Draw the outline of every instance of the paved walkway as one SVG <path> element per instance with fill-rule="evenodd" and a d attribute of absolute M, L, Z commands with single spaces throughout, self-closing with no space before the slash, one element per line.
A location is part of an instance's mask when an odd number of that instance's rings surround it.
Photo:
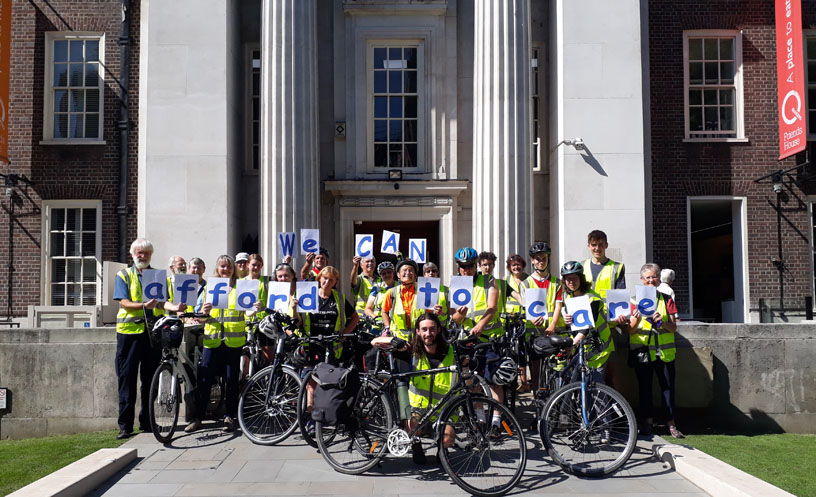
<path fill-rule="evenodd" d="M 280 445 L 269 447 L 257 446 L 239 434 L 223 434 L 217 426 L 205 424 L 205 429 L 193 434 L 180 433 L 168 446 L 159 445 L 151 434 L 139 434 L 123 446 L 138 449 L 138 461 L 111 479 L 94 493 L 93 497 L 148 496 L 231 496 L 373 495 L 377 497 L 459 495 L 463 494 L 439 465 L 415 466 L 408 455 L 402 458 L 387 456 L 381 466 L 363 475 L 351 476 L 334 472 L 316 451 L 303 443 L 297 433 Z M 652 445 L 664 442 L 656 437 L 651 441 L 639 441 L 636 451 L 622 470 L 610 477 L 602 479 L 588 479 L 567 475 L 546 456 L 538 436 L 528 436 L 528 464 L 522 480 L 510 495 L 603 495 L 607 496 L 658 495 L 666 497 L 701 497 L 709 495 L 653 457 Z"/>

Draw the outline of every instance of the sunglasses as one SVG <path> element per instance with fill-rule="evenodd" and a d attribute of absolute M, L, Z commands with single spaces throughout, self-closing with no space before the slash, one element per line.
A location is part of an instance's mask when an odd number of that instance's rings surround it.
<path fill-rule="evenodd" d="M 274 269 L 274 271 L 278 271 L 280 270 L 287 269 L 291 270 L 292 269 L 291 265 L 284 263 L 279 263 Z"/>

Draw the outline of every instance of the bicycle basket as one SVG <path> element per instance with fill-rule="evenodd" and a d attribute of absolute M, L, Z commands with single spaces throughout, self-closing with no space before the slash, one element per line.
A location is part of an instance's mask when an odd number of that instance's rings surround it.
<path fill-rule="evenodd" d="M 180 318 L 173 316 L 163 316 L 157 321 L 152 330 L 152 336 L 156 343 L 161 343 L 163 348 L 177 348 L 182 344 L 184 325 Z"/>

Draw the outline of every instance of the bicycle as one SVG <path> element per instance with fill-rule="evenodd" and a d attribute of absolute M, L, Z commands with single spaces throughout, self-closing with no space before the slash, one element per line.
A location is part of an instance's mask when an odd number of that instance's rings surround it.
<path fill-rule="evenodd" d="M 241 392 L 245 388 L 249 379 L 259 371 L 267 366 L 265 358 L 257 335 L 259 328 L 260 320 L 246 321 L 246 327 L 247 335 L 246 342 L 242 350 L 239 376 L 241 384 Z"/>
<path fill-rule="evenodd" d="M 580 380 L 568 384 L 555 391 L 545 406 L 539 425 L 539 434 L 550 456 L 567 472 L 586 476 L 604 476 L 616 471 L 626 463 L 635 448 L 637 434 L 636 419 L 631 407 L 623 396 L 609 386 L 595 383 L 586 359 L 595 350 L 599 350 L 601 342 L 596 330 L 590 329 L 577 348 L 577 354 L 571 363 L 580 375 Z"/>
<path fill-rule="evenodd" d="M 275 354 L 271 365 L 259 371 L 248 380 L 241 394 L 238 407 L 238 421 L 242 431 L 253 443 L 261 445 L 274 445 L 288 438 L 297 426 L 297 402 L 301 384 L 300 376 L 292 365 L 284 363 L 287 353 L 293 349 L 294 337 L 289 336 L 297 327 L 292 318 L 277 311 L 266 311 L 269 312 L 258 327 L 263 334 L 275 342 Z"/>
<path fill-rule="evenodd" d="M 535 337 L 530 345 L 531 349 L 541 357 L 541 363 L 538 380 L 538 389 L 534 391 L 535 419 L 534 428 L 538 430 L 538 423 L 542 417 L 544 408 L 553 393 L 570 381 L 565 379 L 567 368 L 563 367 L 573 347 L 573 340 L 569 337 L 554 335 Z"/>
<path fill-rule="evenodd" d="M 191 332 L 197 340 L 203 333 L 203 324 L 185 325 L 181 319 L 188 318 L 205 318 L 207 314 L 183 313 L 176 316 L 165 316 L 157 320 L 151 328 L 151 340 L 162 346 L 162 359 L 152 378 L 149 403 L 149 416 L 154 436 L 160 443 L 169 443 L 177 427 L 181 400 L 181 384 L 185 387 L 184 399 L 193 398 L 193 392 L 196 386 L 196 369 L 201 357 L 200 349 L 194 344 L 192 360 L 181 347 L 184 330 Z M 223 401 L 224 391 L 223 381 L 216 381 L 212 385 L 209 410 L 217 411 Z"/>
<path fill-rule="evenodd" d="M 329 465 L 338 472 L 349 474 L 361 474 L 377 465 L 387 453 L 400 457 L 406 454 L 414 439 L 429 430 L 434 433 L 442 466 L 454 482 L 464 490 L 478 496 L 500 496 L 512 489 L 522 476 L 526 465 L 526 442 L 518 420 L 507 407 L 487 396 L 472 393 L 471 379 L 475 376 L 461 364 L 479 349 L 492 346 L 488 343 L 474 344 L 479 338 L 473 337 L 453 343 L 455 360 L 453 366 L 401 373 L 386 371 L 363 374 L 350 419 L 335 426 L 326 426 L 319 422 L 315 423 L 316 438 L 320 452 Z M 431 375 L 450 372 L 456 376 L 453 386 L 437 403 L 430 406 L 416 421 L 416 427 L 408 431 L 400 425 L 399 417 L 395 417 L 394 399 L 389 393 L 399 381 L 408 381 L 415 376 Z M 492 412 L 499 412 L 502 418 L 500 433 L 490 437 Z M 453 427 L 455 438 L 449 446 L 445 444 L 444 434 L 448 425 Z"/>

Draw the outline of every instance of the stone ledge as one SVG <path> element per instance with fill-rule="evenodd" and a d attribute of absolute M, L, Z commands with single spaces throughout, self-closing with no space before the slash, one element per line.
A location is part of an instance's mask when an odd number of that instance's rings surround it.
<path fill-rule="evenodd" d="M 713 497 L 794 497 L 793 495 L 779 488 L 742 471 L 701 451 L 685 445 L 680 445 L 668 444 L 655 444 L 653 448 L 655 456 L 660 460 L 670 465 L 679 474 L 702 489 Z"/>
<path fill-rule="evenodd" d="M 80 497 L 86 495 L 136 459 L 137 452 L 135 448 L 111 448 L 99 450 L 12 493 L 7 497 Z"/>

